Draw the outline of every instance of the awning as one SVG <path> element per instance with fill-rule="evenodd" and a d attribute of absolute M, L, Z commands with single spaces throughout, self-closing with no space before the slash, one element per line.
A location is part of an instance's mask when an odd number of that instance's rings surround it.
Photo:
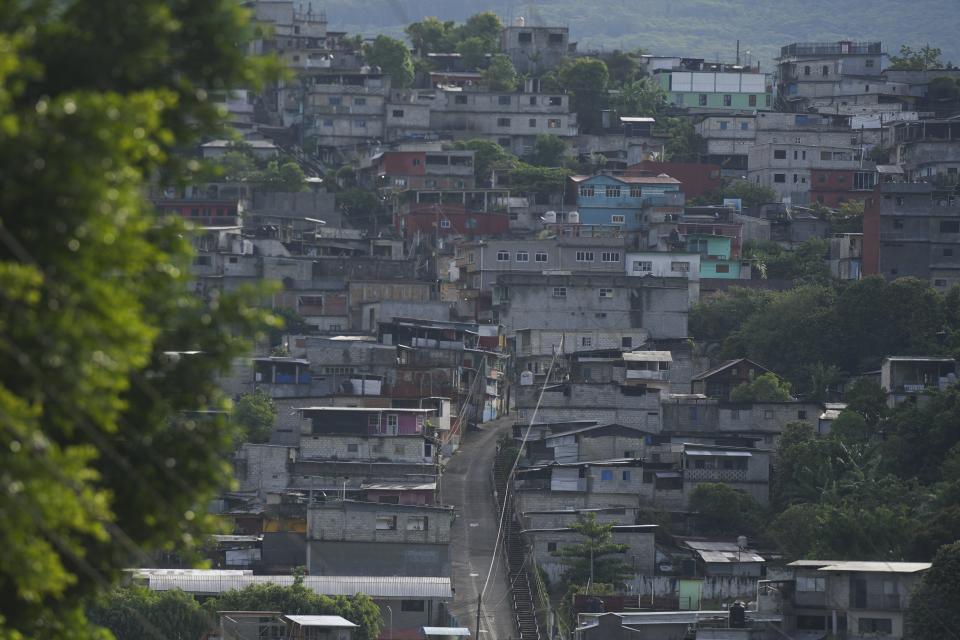
<path fill-rule="evenodd" d="M 752 457 L 752 453 L 745 451 L 712 450 L 700 449 L 689 449 L 684 452 L 688 455 L 695 456 L 726 457 Z"/>

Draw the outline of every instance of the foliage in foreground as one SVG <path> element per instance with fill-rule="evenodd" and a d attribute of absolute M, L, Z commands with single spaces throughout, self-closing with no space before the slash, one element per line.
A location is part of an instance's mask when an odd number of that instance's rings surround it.
<path fill-rule="evenodd" d="M 258 336 L 271 317 L 248 306 L 243 295 L 210 293 L 206 300 L 188 293 L 191 252 L 184 223 L 179 218 L 155 214 L 143 199 L 146 178 L 173 178 L 187 167 L 172 160 L 173 150 L 194 143 L 199 135 L 221 136 L 220 115 L 207 92 L 238 86 L 255 86 L 263 64 L 244 58 L 245 43 L 251 35 L 249 17 L 230 0 L 123 0 L 73 0 L 53 3 L 13 1 L 0 6 L 0 335 L 0 593 L 0 638 L 103 638 L 84 617 L 84 605 L 125 567 L 156 550 L 187 546 L 213 527 L 203 506 L 231 475 L 225 459 L 233 437 L 223 420 L 197 418 L 199 410 L 227 409 L 214 381 L 246 344 L 239 336 Z"/>

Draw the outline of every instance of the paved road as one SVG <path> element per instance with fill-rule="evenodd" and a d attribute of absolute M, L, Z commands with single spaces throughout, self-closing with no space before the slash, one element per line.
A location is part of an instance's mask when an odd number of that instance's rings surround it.
<path fill-rule="evenodd" d="M 460 625 L 468 627 L 475 633 L 477 596 L 484 584 L 494 546 L 498 525 L 490 478 L 498 438 L 515 419 L 512 415 L 497 421 L 484 423 L 479 432 L 470 432 L 457 453 L 447 462 L 441 485 L 442 503 L 455 507 L 456 517 L 451 529 L 451 551 L 452 579 L 455 593 L 450 612 L 456 616 Z M 502 554 L 498 547 L 498 557 L 494 565 L 494 573 L 485 594 L 481 615 L 481 634 L 473 636 L 475 640 L 506 640 L 519 637 L 508 592 L 508 580 Z"/>

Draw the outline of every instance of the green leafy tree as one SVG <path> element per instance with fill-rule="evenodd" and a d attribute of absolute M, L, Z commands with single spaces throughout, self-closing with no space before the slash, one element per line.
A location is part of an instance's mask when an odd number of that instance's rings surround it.
<path fill-rule="evenodd" d="M 960 83 L 955 78 L 947 77 L 938 77 L 930 81 L 927 90 L 927 97 L 931 102 L 944 103 L 948 103 L 960 101 Z"/>
<path fill-rule="evenodd" d="M 243 429 L 244 441 L 257 444 L 267 442 L 270 437 L 276 416 L 276 408 L 272 398 L 260 389 L 252 393 L 244 394 L 238 401 L 233 412 L 233 419 L 237 425 Z"/>
<path fill-rule="evenodd" d="M 849 200 L 839 205 L 836 210 L 830 209 L 825 209 L 824 216 L 829 226 L 828 233 L 861 233 L 863 229 L 863 223 L 864 203 L 860 200 Z"/>
<path fill-rule="evenodd" d="M 631 566 L 620 557 L 629 549 L 628 545 L 613 543 L 613 524 L 598 522 L 594 513 L 589 513 L 585 516 L 581 516 L 569 527 L 585 538 L 583 542 L 562 548 L 553 554 L 561 558 L 568 567 L 564 574 L 564 579 L 568 584 L 585 585 L 591 582 L 610 584 L 622 587 L 625 580 L 633 574 Z"/>
<path fill-rule="evenodd" d="M 474 36 L 465 39 L 459 42 L 456 47 L 456 51 L 460 54 L 463 65 L 467 69 L 480 69 L 487 66 L 487 58 L 491 53 L 490 46 L 484 39 Z"/>
<path fill-rule="evenodd" d="M 944 66 L 941 60 L 942 52 L 940 48 L 931 47 L 926 45 L 916 50 L 907 45 L 901 45 L 899 55 L 891 55 L 889 69 L 908 70 L 922 70 L 942 68 Z"/>
<path fill-rule="evenodd" d="M 623 86 L 633 82 L 639 78 L 643 73 L 639 66 L 636 53 L 615 50 L 603 59 L 606 63 L 610 76 L 610 80 L 614 85 Z"/>
<path fill-rule="evenodd" d="M 244 57 L 251 30 L 249 15 L 232 2 L 203 0 L 121 2 L 113 0 L 66 0 L 57 3 L 9 1 L 0 8 L 0 297 L 0 494 L 4 495 L 0 525 L 0 638 L 103 638 L 85 618 L 84 606 L 136 558 L 162 549 L 174 551 L 204 537 L 214 524 L 203 508 L 231 475 L 226 460 L 232 440 L 230 425 L 220 419 L 196 420 L 198 410 L 227 408 L 215 382 L 247 343 L 241 336 L 257 336 L 272 318 L 248 306 L 245 295 L 212 292 L 208 301 L 189 294 L 190 232 L 180 217 L 158 213 L 144 200 L 148 179 L 178 179 L 191 164 L 174 159 L 173 151 L 224 133 L 221 117 L 208 92 L 240 86 L 256 86 L 264 64 Z"/>
<path fill-rule="evenodd" d="M 746 321 L 756 315 L 770 303 L 772 297 L 770 293 L 764 290 L 731 287 L 730 289 L 713 297 L 708 301 L 699 302 L 691 309 L 689 321 L 690 333 L 696 340 L 706 342 L 722 342 Z"/>
<path fill-rule="evenodd" d="M 166 591 L 152 591 L 140 585 L 113 590 L 98 598 L 88 610 L 90 621 L 109 630 L 117 640 L 140 640 L 144 638 L 169 638 L 198 639 L 203 637 L 216 626 L 215 616 L 204 610 L 192 596 L 177 589 Z"/>
<path fill-rule="evenodd" d="M 535 139 L 533 154 L 529 159 L 532 164 L 544 167 L 558 167 L 563 166 L 568 147 L 566 142 L 560 137 L 550 134 L 538 134 Z"/>
<path fill-rule="evenodd" d="M 360 626 L 353 635 L 358 640 L 375 640 L 379 635 L 381 624 L 381 614 L 379 608 L 369 596 L 360 594 L 350 597 L 341 596 L 331 597 L 318 595 L 301 583 L 290 586 L 284 586 L 273 584 L 255 584 L 240 590 L 229 591 L 216 598 L 207 601 L 203 606 L 209 613 L 214 614 L 218 611 L 279 611 L 286 614 L 305 615 L 338 615 Z"/>
<path fill-rule="evenodd" d="M 456 29 L 454 21 L 442 21 L 435 17 L 429 16 L 418 22 L 411 23 L 404 29 L 419 57 L 426 57 L 429 53 L 442 52 L 451 52 L 455 50 L 454 38 Z"/>
<path fill-rule="evenodd" d="M 743 244 L 742 255 L 754 261 L 756 270 L 762 279 L 792 280 L 798 283 L 817 284 L 827 284 L 832 280 L 827 259 L 829 251 L 829 242 L 821 238 L 810 238 L 793 250 L 785 249 L 776 242 L 770 241 L 749 240 Z"/>
<path fill-rule="evenodd" d="M 600 59 L 589 57 L 579 57 L 572 60 L 568 59 L 560 66 L 557 74 L 560 85 L 572 94 L 571 103 L 571 110 L 577 113 L 580 126 L 586 132 L 593 132 L 601 129 L 601 111 L 606 105 L 606 95 L 609 73 L 605 63 Z"/>
<path fill-rule="evenodd" d="M 385 73 L 389 75 L 393 86 L 399 88 L 405 88 L 412 85 L 414 78 L 414 69 L 410 51 L 404 42 L 384 35 L 379 35 L 373 42 L 364 46 L 364 59 L 368 64 L 379 66 Z"/>
<path fill-rule="evenodd" d="M 867 421 L 875 424 L 886 411 L 886 394 L 878 383 L 874 380 L 865 377 L 856 379 L 846 390 L 844 394 L 844 400 L 847 404 L 847 409 L 860 415 Z"/>
<path fill-rule="evenodd" d="M 786 402 L 791 400 L 790 385 L 773 373 L 765 373 L 748 382 L 742 383 L 731 390 L 731 401 L 744 403 L 757 402 Z"/>
<path fill-rule="evenodd" d="M 555 194 L 562 193 L 563 188 L 570 171 L 564 168 L 542 167 L 520 162 L 510 171 L 510 186 L 513 191 L 524 193 L 532 193 Z"/>
<path fill-rule="evenodd" d="M 905 638 L 909 640 L 924 640 L 930 638 L 948 637 L 960 628 L 960 610 L 955 604 L 960 601 L 960 540 L 939 549 L 933 560 L 931 568 L 924 574 L 919 585 L 911 596 L 906 616 Z"/>
<path fill-rule="evenodd" d="M 621 116 L 635 116 L 656 117 L 663 113 L 668 106 L 667 95 L 659 85 L 651 78 L 643 78 L 625 83 L 611 100 L 611 107 Z"/>
<path fill-rule="evenodd" d="M 463 40 L 473 38 L 477 38 L 484 42 L 485 50 L 489 53 L 496 52 L 499 48 L 501 30 L 502 32 L 503 25 L 498 16 L 494 12 L 487 11 L 470 16 L 460 29 L 459 37 Z"/>
<path fill-rule="evenodd" d="M 762 525 L 764 517 L 763 509 L 755 499 L 748 494 L 721 483 L 700 483 L 690 492 L 689 503 L 690 511 L 697 514 L 697 526 L 704 534 L 723 536 L 753 535 Z"/>
<path fill-rule="evenodd" d="M 718 190 L 700 197 L 693 200 L 691 204 L 708 205 L 721 205 L 724 199 L 740 199 L 745 209 L 756 207 L 763 204 L 778 202 L 779 198 L 772 188 L 753 184 L 744 180 L 732 180 L 727 182 Z"/>
<path fill-rule="evenodd" d="M 492 57 L 487 68 L 483 73 L 483 81 L 491 91 L 513 92 L 517 86 L 517 76 L 516 71 L 510 59 L 506 56 L 502 54 L 497 54 Z"/>
<path fill-rule="evenodd" d="M 379 214 L 381 207 L 381 202 L 375 193 L 361 187 L 348 187 L 336 193 L 335 199 L 337 207 L 349 217 L 361 217 Z"/>
<path fill-rule="evenodd" d="M 687 118 L 679 117 L 662 117 L 657 120 L 655 127 L 656 131 L 668 137 L 664 147 L 665 160 L 672 162 L 697 162 L 705 146 L 705 140 L 696 133 L 693 123 Z"/>
<path fill-rule="evenodd" d="M 493 171 L 505 170 L 509 171 L 516 164 L 516 158 L 497 143 L 490 140 L 477 138 L 458 142 L 454 145 L 456 149 L 474 151 L 474 168 L 477 181 L 481 184 L 490 184 Z"/>

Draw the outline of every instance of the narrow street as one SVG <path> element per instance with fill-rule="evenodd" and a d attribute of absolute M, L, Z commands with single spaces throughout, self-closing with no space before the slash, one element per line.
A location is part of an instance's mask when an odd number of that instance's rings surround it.
<path fill-rule="evenodd" d="M 495 455 L 497 440 L 514 420 L 513 415 L 481 425 L 481 431 L 468 433 L 460 449 L 447 463 L 442 482 L 441 491 L 442 503 L 455 507 L 456 517 L 451 529 L 451 551 L 452 578 L 455 594 L 450 613 L 456 616 L 460 625 L 475 630 L 477 597 L 483 586 L 493 552 L 498 525 L 490 478 Z M 509 595 L 506 569 L 498 548 L 498 557 L 494 565 L 494 574 L 486 591 L 481 614 L 481 634 L 478 640 L 507 640 L 518 637 Z"/>

